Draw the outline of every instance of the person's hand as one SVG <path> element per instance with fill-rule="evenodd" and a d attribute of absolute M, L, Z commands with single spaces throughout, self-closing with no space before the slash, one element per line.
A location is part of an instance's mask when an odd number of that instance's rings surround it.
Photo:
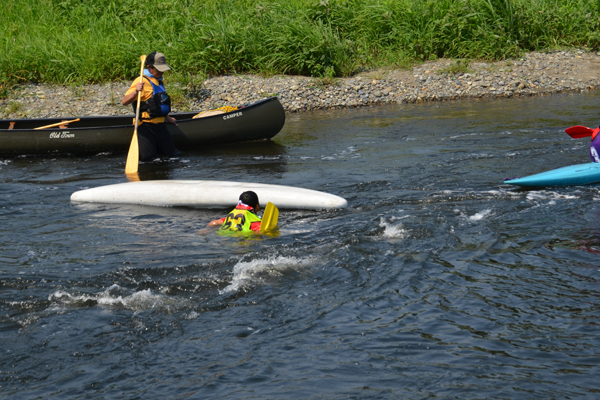
<path fill-rule="evenodd" d="M 170 123 L 176 125 L 174 126 L 178 126 L 177 121 L 176 119 L 170 116 L 166 116 L 166 121 Z"/>
<path fill-rule="evenodd" d="M 132 103 L 137 100 L 138 94 L 141 93 L 141 92 L 143 88 L 144 82 L 137 82 L 135 86 L 136 91 L 135 92 L 131 92 L 128 90 L 127 94 L 123 97 L 122 102 L 123 105 L 128 105 Z"/>

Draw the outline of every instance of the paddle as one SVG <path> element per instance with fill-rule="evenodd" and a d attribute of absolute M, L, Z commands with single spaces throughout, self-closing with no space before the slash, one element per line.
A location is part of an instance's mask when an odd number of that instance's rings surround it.
<path fill-rule="evenodd" d="M 279 212 L 278 208 L 270 202 L 268 202 L 263 214 L 260 231 L 261 234 L 277 227 Z"/>
<path fill-rule="evenodd" d="M 593 129 L 583 126 L 575 126 L 565 129 L 565 132 L 572 138 L 577 139 L 586 137 L 595 136 L 600 131 L 600 127 L 595 129 Z"/>
<path fill-rule="evenodd" d="M 137 132 L 139 117 L 141 94 L 141 92 L 138 92 L 135 123 L 134 131 L 128 154 L 125 170 L 125 174 L 133 174 L 137 173 L 138 169 L 139 159 L 139 148 L 138 143 Z M 141 63 L 140 82 L 143 82 L 144 65 L 147 56 L 143 55 L 140 57 Z"/>
<path fill-rule="evenodd" d="M 54 127 L 62 125 L 66 125 L 70 123 L 79 121 L 80 119 L 78 118 L 73 120 L 67 121 L 65 121 L 53 124 L 40 127 L 34 128 L 34 130 L 38 130 L 43 129 Z M 8 128 L 11 129 L 13 128 Z"/>

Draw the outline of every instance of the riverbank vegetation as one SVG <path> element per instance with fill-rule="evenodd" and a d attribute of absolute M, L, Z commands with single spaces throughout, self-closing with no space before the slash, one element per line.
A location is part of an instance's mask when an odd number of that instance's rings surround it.
<path fill-rule="evenodd" d="M 173 67 L 173 78 L 191 85 L 202 76 L 241 73 L 308 75 L 318 77 L 349 76 L 362 69 L 386 66 L 402 66 L 443 57 L 493 60 L 516 57 L 524 52 L 569 47 L 597 48 L 600 43 L 600 0 L 293 0 L 285 2 L 278 0 L 209 0 L 202 2 L 191 0 L 164 0 L 153 2 L 133 0 L 7 0 L 1 5 L 0 22 L 0 80 L 6 84 L 30 82 L 61 83 L 98 83 L 132 78 L 139 73 L 139 55 L 157 50 L 166 54 L 168 63 Z"/>

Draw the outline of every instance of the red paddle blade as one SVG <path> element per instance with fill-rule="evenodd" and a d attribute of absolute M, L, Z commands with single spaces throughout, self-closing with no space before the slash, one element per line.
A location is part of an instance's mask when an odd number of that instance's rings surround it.
<path fill-rule="evenodd" d="M 575 126 L 565 129 L 565 132 L 572 138 L 576 139 L 580 138 L 589 137 L 593 135 L 595 131 L 595 130 L 592 129 L 584 126 Z"/>

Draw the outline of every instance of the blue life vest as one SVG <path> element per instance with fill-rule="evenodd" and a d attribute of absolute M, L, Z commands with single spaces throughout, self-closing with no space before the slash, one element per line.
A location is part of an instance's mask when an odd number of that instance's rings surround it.
<path fill-rule="evenodd" d="M 153 90 L 153 95 L 148 100 L 140 102 L 140 112 L 148 112 L 150 118 L 164 117 L 164 116 L 168 115 L 171 110 L 171 100 L 164 87 L 162 81 L 159 81 L 159 85 L 154 84 L 151 79 L 144 75 L 144 78 L 151 83 Z M 134 101 L 132 104 L 135 112 L 137 104 Z"/>

